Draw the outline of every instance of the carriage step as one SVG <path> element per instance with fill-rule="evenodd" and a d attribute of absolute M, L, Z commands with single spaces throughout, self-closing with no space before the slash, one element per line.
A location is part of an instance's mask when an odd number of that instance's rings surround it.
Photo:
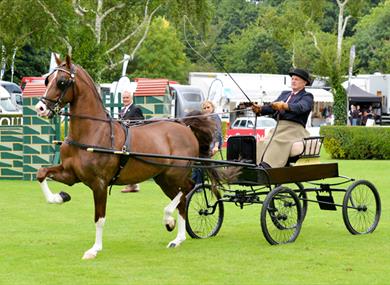
<path fill-rule="evenodd" d="M 334 202 L 333 196 L 329 195 L 321 195 L 317 194 L 316 198 L 317 198 L 318 203 L 321 210 L 330 210 L 334 211 L 337 210 L 335 205 Z"/>

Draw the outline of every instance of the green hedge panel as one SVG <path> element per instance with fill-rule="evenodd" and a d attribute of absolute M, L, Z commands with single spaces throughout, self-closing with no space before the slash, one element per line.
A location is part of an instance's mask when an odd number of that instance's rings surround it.
<path fill-rule="evenodd" d="M 339 159 L 390 159 L 390 127 L 384 127 L 334 126 L 321 126 L 320 131 L 320 135 L 324 136 L 324 146 L 327 152 L 330 154 L 332 158 Z"/>

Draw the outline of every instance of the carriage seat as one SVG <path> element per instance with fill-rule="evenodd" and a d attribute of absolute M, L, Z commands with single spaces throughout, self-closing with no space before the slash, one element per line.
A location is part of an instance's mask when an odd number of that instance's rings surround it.
<path fill-rule="evenodd" d="M 257 145 L 255 136 L 249 135 L 245 136 L 232 136 L 228 138 L 227 145 L 227 160 L 234 161 L 238 161 L 248 163 L 256 164 L 257 160 L 257 153 L 256 151 Z M 319 158 L 322 144 L 324 137 L 314 136 L 312 137 L 305 138 L 301 141 L 295 142 L 291 149 L 290 156 L 286 165 L 286 166 L 291 165 L 299 160 L 303 161 L 306 159 Z"/>
<path fill-rule="evenodd" d="M 305 138 L 301 141 L 295 142 L 292 146 L 287 164 L 288 165 L 295 163 L 300 159 L 302 159 L 319 158 L 322 144 L 323 142 L 324 137 L 318 136 L 312 136 L 314 137 L 309 137 Z"/>

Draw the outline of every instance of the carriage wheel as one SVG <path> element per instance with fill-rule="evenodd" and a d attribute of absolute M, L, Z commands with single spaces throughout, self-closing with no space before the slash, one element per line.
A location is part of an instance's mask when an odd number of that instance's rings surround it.
<path fill-rule="evenodd" d="M 268 193 L 262 207 L 260 217 L 261 226 L 265 239 L 272 245 L 293 242 L 299 234 L 302 223 L 301 205 L 297 196 L 294 191 L 286 187 L 278 186 Z"/>
<path fill-rule="evenodd" d="M 186 225 L 186 229 L 189 235 L 193 238 L 206 238 L 214 236 L 218 233 L 222 225 L 224 214 L 224 209 L 223 202 L 219 201 L 221 197 L 220 192 L 214 193 L 211 189 L 211 185 L 203 185 L 199 184 L 187 195 L 186 210 L 187 216 Z"/>
<path fill-rule="evenodd" d="M 381 215 L 381 204 L 378 192 L 373 184 L 365 180 L 358 180 L 349 186 L 344 197 L 342 212 L 344 222 L 349 232 L 353 234 L 364 234 L 373 232 L 377 226 Z"/>

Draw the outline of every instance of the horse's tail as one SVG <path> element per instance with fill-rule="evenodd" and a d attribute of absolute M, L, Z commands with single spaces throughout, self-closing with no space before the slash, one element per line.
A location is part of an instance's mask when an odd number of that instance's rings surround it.
<path fill-rule="evenodd" d="M 185 117 L 181 119 L 183 123 L 190 127 L 197 139 L 199 144 L 199 157 L 209 158 L 211 153 L 210 147 L 213 141 L 216 130 L 216 125 L 214 120 L 209 116 L 202 115 L 202 113 L 198 111 L 192 111 Z M 228 183 L 233 181 L 237 178 L 241 171 L 241 167 L 232 167 L 220 168 L 206 167 L 207 176 L 209 177 L 214 187 L 211 188 L 215 189 L 215 186 L 228 182 Z M 207 166 L 211 166 L 211 163 L 202 163 Z"/>

